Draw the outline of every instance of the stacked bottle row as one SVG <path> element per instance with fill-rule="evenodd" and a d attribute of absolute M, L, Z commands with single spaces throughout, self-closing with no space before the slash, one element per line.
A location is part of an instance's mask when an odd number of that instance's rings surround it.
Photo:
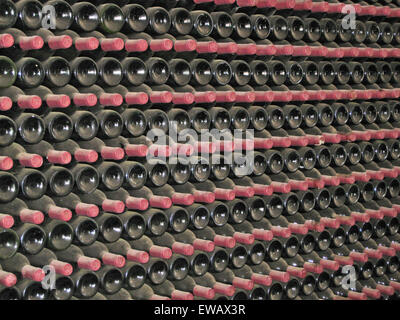
<path fill-rule="evenodd" d="M 218 11 L 209 13 L 203 10 L 190 11 L 181 7 L 168 11 L 161 7 L 151 7 L 146 9 L 138 4 L 130 4 L 121 8 L 114 4 L 104 4 L 96 8 L 93 4 L 86 2 L 75 3 L 71 8 L 66 2 L 57 1 L 55 6 L 51 0 L 45 6 L 53 5 L 60 14 L 54 21 L 53 32 L 43 27 L 42 5 L 35 0 L 18 1 L 18 10 L 9 9 L 3 12 L 4 22 L 2 26 L 1 51 L 5 56 L 11 53 L 18 58 L 28 54 L 44 59 L 59 53 L 70 59 L 82 54 L 100 58 L 105 55 L 119 58 L 140 52 L 144 55 L 151 55 L 153 51 L 165 56 L 169 50 L 174 55 L 187 52 L 212 56 L 237 54 L 246 56 L 257 55 L 261 56 L 268 55 L 322 56 L 335 57 L 397 57 L 399 52 L 394 46 L 399 43 L 398 29 L 400 24 L 380 19 L 376 22 L 371 18 L 364 22 L 362 18 L 356 21 L 354 27 L 348 28 L 342 23 L 341 16 L 333 17 L 309 17 L 296 11 L 289 13 L 278 11 L 290 17 L 286 18 L 268 9 L 258 9 L 255 13 L 235 12 Z M 18 19 L 7 16 L 13 12 L 18 12 Z M 34 11 L 34 18 L 26 15 L 26 10 Z M 15 27 L 23 28 L 26 32 L 13 27 L 16 22 Z M 269 40 L 275 41 L 273 45 Z"/>
<path fill-rule="evenodd" d="M 135 57 L 124 58 L 120 63 L 116 58 L 106 57 L 102 58 L 96 62 L 88 57 L 79 57 L 68 63 L 63 57 L 52 57 L 42 63 L 34 58 L 26 57 L 18 60 L 16 64 L 3 56 L 1 60 L 5 70 L 3 78 L 4 87 L 17 86 L 28 94 L 32 95 L 36 93 L 40 96 L 51 93 L 51 89 L 57 93 L 63 90 L 72 96 L 82 94 L 92 89 L 94 94 L 101 90 L 97 87 L 89 88 L 94 85 L 104 86 L 107 91 L 115 90 L 115 95 L 122 91 L 146 92 L 144 84 L 156 86 L 153 91 L 174 91 L 166 86 L 167 90 L 158 86 L 166 84 L 177 86 L 176 91 L 185 92 L 204 91 L 203 86 L 212 85 L 217 86 L 234 85 L 239 93 L 243 91 L 262 91 L 264 84 L 279 86 L 283 84 L 292 85 L 302 84 L 309 85 L 342 85 L 351 84 L 354 89 L 361 89 L 359 84 L 368 85 L 363 90 L 375 88 L 390 89 L 398 88 L 400 63 L 396 62 L 377 61 L 373 62 L 360 62 L 298 61 L 290 60 L 286 61 L 274 60 L 267 61 L 255 60 L 248 62 L 235 59 L 229 62 L 221 59 L 215 59 L 210 62 L 202 58 L 194 59 L 189 62 L 180 58 L 167 61 L 158 57 L 152 57 L 145 61 Z M 2 89 L 2 96 L 21 95 L 25 92 L 15 89 Z M 90 71 L 91 77 L 84 78 L 83 70 Z M 33 89 L 47 84 L 48 89 Z M 91 106 L 96 104 L 96 99 L 90 103 L 82 106 Z M 317 90 L 314 86 L 303 90 Z M 255 88 L 244 87 L 249 84 Z M 125 101 L 131 104 L 136 102 Z M 328 86 L 328 90 L 334 90 Z M 74 84 L 77 88 L 70 86 Z M 102 104 L 107 106 L 107 102 Z"/>
<path fill-rule="evenodd" d="M 383 102 L 378 102 L 379 110 L 371 103 L 361 104 L 351 103 L 351 113 L 344 104 L 333 103 L 334 111 L 328 104 L 303 104 L 300 108 L 293 105 L 287 105 L 282 108 L 271 105 L 265 110 L 260 107 L 251 107 L 248 111 L 241 107 L 233 107 L 228 110 L 216 106 L 208 110 L 203 108 L 195 107 L 187 112 L 181 109 L 175 109 L 167 114 L 159 110 L 148 110 L 143 113 L 137 110 L 127 110 L 122 113 L 122 117 L 115 111 L 108 110 L 100 113 L 102 117 L 98 119 L 89 112 L 77 111 L 70 117 L 60 112 L 52 112 L 43 120 L 34 114 L 23 113 L 14 120 L 5 116 L 1 118 L 3 126 L 7 129 L 3 135 L 1 166 L 3 170 L 10 170 L 14 163 L 24 166 L 37 168 L 45 164 L 73 165 L 77 162 L 93 163 L 100 159 L 105 160 L 123 160 L 127 157 L 144 157 L 148 154 L 170 156 L 174 154 L 190 156 L 199 152 L 212 153 L 218 149 L 222 151 L 263 150 L 273 147 L 298 147 L 318 144 L 322 141 L 330 143 L 338 143 L 342 141 L 351 141 L 389 138 L 395 140 L 398 136 L 398 124 L 395 104 L 390 105 Z M 169 140 L 153 142 L 150 138 L 143 135 L 147 127 L 151 129 L 155 128 L 167 134 L 170 120 L 176 120 L 176 127 L 182 132 L 192 124 L 192 128 L 198 131 L 211 128 L 222 130 L 229 129 L 245 129 L 251 126 L 255 128 L 254 137 L 249 135 L 246 139 L 236 138 L 230 141 L 218 140 L 209 134 L 213 141 L 194 141 L 192 146 L 188 146 L 167 136 Z M 383 150 L 396 149 L 397 141 L 389 140 L 389 145 Z M 135 119 L 139 119 L 137 126 L 128 126 Z M 116 122 L 112 131 L 103 129 Z M 261 157 L 261 162 L 267 162 L 266 157 L 258 154 L 256 158 Z M 45 137 L 54 141 L 53 145 L 42 139 Z M 102 135 L 103 141 L 96 137 L 97 132 Z M 378 119 L 381 129 L 374 123 Z M 91 124 L 88 130 L 84 127 L 87 123 Z M 127 132 L 127 138 L 119 136 Z M 128 124 L 124 131 L 123 123 Z M 72 141 L 71 136 L 78 141 Z M 379 140 L 373 143 L 379 145 Z M 209 120 L 213 116 L 215 121 Z M 62 131 L 57 129 L 62 126 Z M 331 125 L 337 124 L 336 128 Z"/>
<path fill-rule="evenodd" d="M 397 299 L 400 292 L 399 266 L 400 152 L 399 24 L 397 3 L 334 3 L 303 1 L 199 0 L 91 2 L 69 1 L 4 0 L 0 7 L 0 185 L 0 299 L 337 299 Z M 342 22 L 344 5 L 351 4 L 356 11 L 355 29 L 346 29 Z M 342 285 L 347 266 L 354 266 L 357 280 L 351 288 Z"/>
<path fill-rule="evenodd" d="M 293 61 L 283 62 L 276 60 L 265 62 L 256 60 L 249 64 L 242 60 L 233 60 L 230 64 L 223 60 L 216 59 L 210 64 L 202 59 L 194 59 L 191 64 L 181 59 L 174 59 L 167 62 L 160 58 L 151 58 L 145 63 L 136 58 L 126 58 L 121 64 L 113 58 L 104 58 L 97 64 L 89 58 L 78 58 L 72 69 L 61 57 L 52 57 L 44 69 L 36 59 L 24 58 L 19 61 L 18 77 L 12 76 L 12 71 L 2 78 L 16 79 L 15 86 L 0 89 L 0 109 L 6 114 L 17 115 L 24 110 L 45 116 L 52 110 L 65 112 L 70 114 L 78 109 L 91 111 L 95 113 L 105 108 L 119 107 L 123 105 L 139 105 L 141 109 L 158 108 L 167 109 L 174 105 L 188 106 L 224 104 L 228 106 L 235 104 L 243 106 L 260 105 L 270 102 L 352 100 L 384 99 L 397 98 L 400 94 L 397 71 L 400 65 L 396 63 L 351 63 L 322 61 L 318 63 L 307 61 L 299 63 Z M 91 76 L 84 76 L 89 69 Z"/>
<path fill-rule="evenodd" d="M 346 104 L 335 102 L 330 105 L 325 103 L 291 105 L 245 106 L 210 106 L 201 107 L 193 106 L 189 109 L 169 108 L 165 112 L 160 109 L 147 109 L 143 111 L 123 106 L 114 110 L 94 107 L 87 108 L 98 112 L 91 112 L 73 108 L 70 116 L 66 113 L 52 111 L 42 118 L 36 114 L 27 112 L 11 113 L 1 116 L 1 122 L 4 129 L 0 151 L 2 170 L 10 170 L 15 163 L 25 167 L 38 168 L 46 164 L 74 165 L 78 162 L 94 163 L 106 160 L 122 161 L 132 157 L 144 163 L 147 154 L 169 157 L 173 155 L 187 156 L 196 155 L 201 152 L 213 154 L 216 150 L 226 152 L 255 150 L 262 163 L 267 161 L 266 156 L 260 156 L 259 151 L 282 147 L 304 147 L 309 145 L 321 150 L 328 148 L 315 146 L 323 142 L 333 143 L 390 139 L 384 150 L 396 150 L 399 131 L 399 104 L 394 100 L 379 100 L 374 103 L 370 102 L 351 102 Z M 193 129 L 199 133 L 206 129 L 217 129 L 226 133 L 226 130 L 245 130 L 250 128 L 255 132 L 239 137 L 235 136 L 203 134 L 202 140 L 197 140 L 196 134 L 187 130 Z M 144 134 L 152 129 L 164 134 L 171 134 L 157 141 Z M 374 141 L 373 145 L 381 145 L 380 141 Z M 179 136 L 174 134 L 187 134 Z M 189 141 L 191 145 L 184 144 Z M 189 162 L 195 164 L 199 161 Z"/>
<path fill-rule="evenodd" d="M 21 29 L 38 29 L 43 25 L 42 20 L 46 15 L 49 5 L 54 6 L 58 14 L 55 20 L 57 29 L 64 30 L 71 28 L 80 32 L 85 31 L 92 31 L 98 28 L 107 33 L 113 33 L 121 31 L 130 32 L 139 32 L 147 30 L 157 33 L 166 33 L 170 27 L 174 28 L 176 24 L 180 25 L 194 23 L 187 20 L 182 8 L 192 11 L 204 10 L 211 13 L 224 11 L 231 13 L 246 13 L 250 15 L 259 14 L 272 15 L 277 12 L 287 15 L 292 14 L 307 17 L 311 15 L 317 17 L 340 17 L 348 13 L 344 7 L 352 7 L 356 15 L 361 19 L 366 19 L 363 17 L 382 19 L 382 16 L 393 21 L 398 17 L 399 10 L 394 5 L 384 6 L 380 4 L 369 5 L 364 2 L 360 4 L 349 1 L 345 3 L 334 2 L 288 1 L 276 1 L 272 0 L 266 1 L 240 1 L 236 3 L 232 1 L 201 1 L 197 3 L 190 1 L 171 1 L 155 3 L 142 1 L 132 4 L 128 1 L 115 3 L 105 3 L 105 1 L 85 2 L 67 1 L 42 1 L 27 0 L 19 1 L 15 4 L 10 1 L 5 1 L 2 14 L 3 20 L 1 27 L 5 28 L 15 26 Z M 33 13 L 28 19 L 27 13 Z M 176 28 L 179 33 L 181 28 Z M 161 11 L 158 6 L 163 7 Z"/>

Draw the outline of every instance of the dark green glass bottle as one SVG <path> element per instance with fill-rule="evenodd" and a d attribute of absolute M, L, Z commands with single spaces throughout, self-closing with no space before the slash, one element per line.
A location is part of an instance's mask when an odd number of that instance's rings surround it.
<path fill-rule="evenodd" d="M 108 33 L 115 33 L 121 30 L 125 23 L 125 16 L 120 7 L 115 4 L 109 3 L 98 6 L 98 12 L 100 16 L 100 28 L 103 32 Z"/>
<path fill-rule="evenodd" d="M 0 88 L 6 88 L 12 86 L 16 80 L 17 74 L 17 69 L 15 63 L 9 58 L 4 56 L 0 56 Z"/>

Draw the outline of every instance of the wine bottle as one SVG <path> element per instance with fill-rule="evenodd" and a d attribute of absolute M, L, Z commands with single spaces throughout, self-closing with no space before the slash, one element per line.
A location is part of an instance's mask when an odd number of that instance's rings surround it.
<path fill-rule="evenodd" d="M 5 215 L 2 220 L 3 227 L 9 224 L 7 221 L 7 215 L 11 215 L 18 219 L 22 222 L 37 224 L 41 224 L 44 220 L 44 216 L 42 212 L 34 210 L 28 209 L 25 202 L 20 199 L 16 198 L 17 199 L 0 204 L 1 212 Z"/>
<path fill-rule="evenodd" d="M 172 300 L 168 297 L 161 296 L 155 294 L 150 285 L 144 284 L 143 286 L 138 289 L 134 290 L 129 290 L 130 295 L 133 299 L 144 300 Z"/>
<path fill-rule="evenodd" d="M 73 11 L 71 7 L 66 1 L 60 0 L 51 0 L 46 2 L 45 1 L 45 5 L 50 5 L 54 6 L 56 14 L 55 21 L 55 29 L 60 30 L 67 30 L 72 25 L 74 17 L 74 15 Z"/>
<path fill-rule="evenodd" d="M 35 267 L 30 264 L 28 259 L 24 255 L 17 253 L 12 257 L 2 261 L 1 265 L 4 270 L 11 272 L 19 273 L 23 279 L 30 279 L 34 281 L 38 282 L 42 281 L 45 276 L 44 272 L 42 269 Z"/>
<path fill-rule="evenodd" d="M 37 59 L 25 57 L 18 60 L 16 64 L 17 70 L 17 74 L 16 85 L 21 88 L 31 88 L 39 86 L 43 82 L 45 75 L 44 69 L 41 63 Z"/>
<path fill-rule="evenodd" d="M 112 253 L 123 255 L 130 261 L 141 263 L 147 263 L 149 260 L 149 253 L 146 251 L 139 249 L 132 249 L 131 244 L 123 239 L 119 239 L 115 242 L 106 244 L 107 247 L 110 251 Z M 150 255 L 157 251 L 154 246 L 153 251 L 150 248 Z M 157 256 L 156 254 L 153 256 Z"/>
<path fill-rule="evenodd" d="M 81 299 L 84 298 L 90 298 L 94 296 L 97 292 L 99 288 L 99 284 L 100 280 L 96 273 L 90 270 L 82 269 L 72 273 L 71 278 L 74 282 L 75 287 L 74 294 L 77 297 Z"/>
<path fill-rule="evenodd" d="M 196 284 L 192 277 L 188 277 L 183 280 L 173 282 L 174 286 L 179 290 L 190 292 L 196 297 L 199 297 L 207 299 L 213 299 L 215 295 L 215 291 L 212 288 L 208 287 L 204 287 L 200 285 Z"/>
<path fill-rule="evenodd" d="M 33 169 L 23 168 L 15 171 L 15 177 L 18 181 L 20 187 L 19 190 L 19 194 L 25 199 L 30 199 L 34 200 L 38 199 L 43 196 L 46 192 L 47 186 L 47 180 L 45 176 L 40 171 Z M 10 201 L 15 197 L 9 198 L 6 202 Z"/>
<path fill-rule="evenodd" d="M 206 273 L 206 274 L 200 277 L 193 277 L 194 282 L 195 281 L 197 285 L 204 287 L 212 288 L 216 294 L 227 295 L 225 296 L 232 297 L 235 293 L 235 289 L 233 285 L 222 283 L 217 281 L 211 273 Z"/>
<path fill-rule="evenodd" d="M 16 22 L 18 17 L 18 11 L 19 11 L 16 6 L 12 1 L 5 1 L 2 9 L 1 14 L 2 21 L 4 21 L 0 26 L 1 29 L 11 28 Z"/>
<path fill-rule="evenodd" d="M 70 28 L 77 31 L 82 31 L 87 32 L 94 31 L 98 26 L 100 22 L 100 18 L 96 6 L 95 6 L 89 2 L 78 2 L 71 5 L 74 17 L 74 20 Z"/>
<path fill-rule="evenodd" d="M 254 281 L 250 278 L 238 276 L 237 275 L 233 270 L 229 269 L 225 269 L 223 272 L 215 274 L 215 279 L 220 282 L 223 283 L 227 284 L 232 285 L 236 288 L 239 288 L 245 290 L 252 290 L 254 286 Z"/>
<path fill-rule="evenodd" d="M 26 201 L 27 205 L 34 210 L 38 210 L 42 212 L 44 212 L 52 219 L 56 219 L 64 221 L 68 221 L 70 220 L 72 216 L 72 212 L 68 209 L 64 207 L 61 207 L 57 206 L 53 199 L 47 196 L 42 196 L 41 198 L 34 200 L 32 200 Z"/>
<path fill-rule="evenodd" d="M 42 62 L 41 64 L 44 70 L 44 76 L 43 83 L 47 86 L 51 88 L 56 87 L 62 87 L 68 84 L 72 76 L 71 71 L 69 64 L 67 60 L 61 57 L 57 56 L 53 56 Z"/>
<path fill-rule="evenodd" d="M 114 294 L 120 290 L 123 285 L 124 276 L 121 270 L 113 266 L 105 265 L 96 272 L 96 274 L 99 278 L 99 291 L 105 294 Z"/>
<path fill-rule="evenodd" d="M 40 97 L 43 103 L 41 107 L 40 113 L 43 112 L 47 111 L 45 107 L 52 108 L 66 108 L 70 106 L 71 102 L 71 101 L 68 95 L 64 94 L 54 94 L 53 91 L 48 88 L 44 86 L 41 85 L 35 88 L 26 89 L 25 91 L 27 94 Z"/>
<path fill-rule="evenodd" d="M 99 72 L 95 61 L 87 57 L 78 57 L 73 60 L 70 63 L 71 68 L 73 76 L 71 82 L 73 85 L 84 86 L 90 86 L 94 84 L 98 80 Z"/>
<path fill-rule="evenodd" d="M 85 256 L 81 249 L 75 245 L 71 245 L 65 250 L 56 251 L 55 253 L 58 259 L 71 263 L 74 265 L 76 265 L 81 269 L 85 269 L 89 270 L 96 271 L 100 268 L 101 264 L 101 263 L 98 259 Z"/>
<path fill-rule="evenodd" d="M 107 248 L 103 243 L 97 241 L 92 244 L 88 246 L 82 247 L 82 252 L 86 255 L 93 258 L 101 259 L 102 263 L 106 265 L 114 266 L 118 268 L 124 267 L 125 263 L 125 259 L 123 256 L 114 254 L 109 252 Z"/>
<path fill-rule="evenodd" d="M 142 5 L 136 3 L 134 4 L 128 4 L 122 7 L 123 12 L 125 17 L 125 24 L 122 29 L 123 31 L 127 31 L 142 32 L 146 29 L 149 23 L 149 19 L 146 10 Z"/>
<path fill-rule="evenodd" d="M 55 286 L 55 290 L 50 294 L 52 299 L 57 300 L 67 300 L 71 299 L 73 294 L 74 284 L 73 280 L 68 276 L 60 275 L 56 274 Z"/>
<path fill-rule="evenodd" d="M 52 250 L 64 250 L 70 246 L 73 240 L 74 231 L 70 225 L 64 221 L 51 219 L 52 220 L 48 220 L 42 225 L 43 229 L 47 235 L 46 243 L 46 247 Z"/>
<path fill-rule="evenodd" d="M 45 265 L 49 265 L 52 266 L 57 274 L 67 276 L 71 275 L 73 271 L 73 267 L 68 263 L 58 260 L 56 255 L 53 252 L 46 248 L 45 248 L 37 254 L 35 255 L 28 255 L 27 257 L 30 262 L 33 266 L 42 267 Z"/>
<path fill-rule="evenodd" d="M 53 142 L 60 142 L 68 140 L 71 136 L 73 132 L 73 122 L 71 118 L 67 115 L 63 113 L 59 112 L 51 112 L 46 116 L 44 118 L 45 130 L 45 134 L 44 136 L 45 140 Z"/>
<path fill-rule="evenodd" d="M 28 36 L 22 31 L 18 29 L 14 28 L 9 28 L 2 31 L 7 34 L 6 39 L 3 35 L 3 39 L 6 43 L 0 50 L 0 54 L 6 56 L 6 57 L 13 56 L 16 61 L 25 56 L 29 50 L 37 50 L 43 47 L 44 43 L 43 39 L 39 36 Z M 6 58 L 4 58 L 4 62 L 6 66 L 9 64 L 9 60 Z"/>
<path fill-rule="evenodd" d="M 30 51 L 30 55 L 42 61 L 47 59 L 54 55 L 54 53 L 64 49 L 68 49 L 73 45 L 73 40 L 70 35 L 62 33 L 58 33 L 54 34 L 54 33 L 47 29 L 42 28 L 34 31 L 28 31 L 27 34 L 29 36 L 36 36 L 34 37 L 40 36 L 43 40 L 44 43 L 42 47 L 37 50 Z"/>
<path fill-rule="evenodd" d="M 120 7 L 115 4 L 107 3 L 108 4 L 103 4 L 98 7 L 97 10 L 99 14 L 99 19 L 100 21 L 99 26 L 101 30 L 107 33 L 115 33 L 120 31 L 123 26 L 125 22 L 125 17 L 123 12 Z"/>
<path fill-rule="evenodd" d="M 10 145 L 15 141 L 17 134 L 17 126 L 15 122 L 10 118 L 6 116 L 1 116 L 0 118 L 0 122 L 2 126 L 6 129 L 5 132 L 0 135 L 1 137 L 2 142 L 0 143 L 0 147 L 5 147 Z M 10 157 L 6 156 L 6 158 L 1 158 L 1 162 L 2 164 L 3 170 L 10 170 L 13 164 L 12 160 Z"/>
<path fill-rule="evenodd" d="M 154 292 L 164 296 L 171 297 L 172 300 L 193 300 L 193 295 L 189 292 L 187 292 L 175 289 L 175 287 L 173 283 L 167 280 L 161 284 L 153 286 L 152 289 L 153 287 Z"/>

